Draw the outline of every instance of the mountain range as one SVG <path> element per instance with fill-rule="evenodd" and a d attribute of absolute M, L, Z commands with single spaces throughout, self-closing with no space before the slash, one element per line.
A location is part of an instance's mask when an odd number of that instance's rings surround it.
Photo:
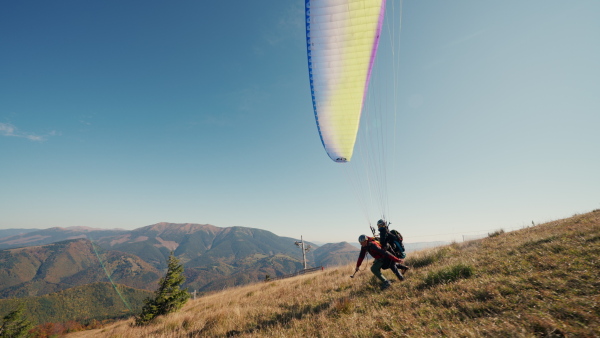
<path fill-rule="evenodd" d="M 168 256 L 172 252 L 184 266 L 186 279 L 185 288 L 203 292 L 260 281 L 268 276 L 277 276 L 292 273 L 303 268 L 302 251 L 295 245 L 296 239 L 278 236 L 268 231 L 253 228 L 239 227 L 222 228 L 206 224 L 179 224 L 163 222 L 132 230 L 114 229 L 96 229 L 84 227 L 37 229 L 11 229 L 0 234 L 10 235 L 0 239 L 0 298 L 36 297 L 92 283 L 111 281 L 125 286 L 152 291 L 158 286 L 158 281 L 165 271 Z M 346 242 L 318 246 L 310 242 L 312 249 L 305 254 L 310 266 L 333 266 L 355 261 L 359 250 Z"/>
<path fill-rule="evenodd" d="M 102 250 L 86 239 L 72 239 L 45 245 L 2 250 L 0 252 L 0 298 L 16 298 L 40 296 L 74 287 L 96 282 L 108 281 L 107 275 L 113 282 L 140 289 L 153 290 L 156 283 L 162 274 L 158 269 L 134 255 L 123 252 Z"/>

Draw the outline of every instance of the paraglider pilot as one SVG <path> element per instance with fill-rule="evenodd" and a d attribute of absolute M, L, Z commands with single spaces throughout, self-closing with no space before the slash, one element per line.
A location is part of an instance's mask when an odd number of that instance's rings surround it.
<path fill-rule="evenodd" d="M 373 237 L 369 237 L 365 235 L 360 235 L 358 240 L 361 245 L 361 249 L 355 271 L 358 271 L 367 252 L 372 256 L 375 260 L 371 268 L 372 273 L 382 282 L 382 289 L 387 289 L 390 285 L 390 281 L 385 278 L 381 273 L 381 269 L 386 267 L 389 263 L 389 267 L 401 282 L 405 279 L 398 269 L 397 264 L 402 262 L 402 260 L 394 256 L 381 248 L 381 245 Z"/>

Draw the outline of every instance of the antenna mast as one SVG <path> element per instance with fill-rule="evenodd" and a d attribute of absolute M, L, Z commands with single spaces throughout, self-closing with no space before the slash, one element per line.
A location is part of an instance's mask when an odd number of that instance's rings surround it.
<path fill-rule="evenodd" d="M 297 241 L 296 240 L 295 245 L 301 248 L 303 256 L 303 261 L 304 269 L 306 270 L 307 268 L 306 255 L 305 253 L 311 249 L 311 247 L 310 245 L 306 245 L 306 248 L 301 235 L 301 241 Z"/>

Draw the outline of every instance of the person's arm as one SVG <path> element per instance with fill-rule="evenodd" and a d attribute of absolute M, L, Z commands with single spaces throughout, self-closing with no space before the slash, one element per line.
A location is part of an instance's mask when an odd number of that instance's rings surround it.
<path fill-rule="evenodd" d="M 395 262 L 401 262 L 401 260 L 388 252 L 385 250 L 380 248 L 373 244 L 370 244 L 370 250 L 372 250 L 376 252 L 385 257 L 388 257 Z"/>
<path fill-rule="evenodd" d="M 366 247 L 361 247 L 361 249 L 359 257 L 357 262 L 356 269 L 354 270 L 358 271 L 359 268 L 362 263 L 363 260 L 366 254 Z"/>

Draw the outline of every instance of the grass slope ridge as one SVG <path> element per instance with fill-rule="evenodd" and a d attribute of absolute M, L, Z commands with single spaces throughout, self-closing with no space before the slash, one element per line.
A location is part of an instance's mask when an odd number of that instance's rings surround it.
<path fill-rule="evenodd" d="M 455 337 L 504 336 L 519 337 L 542 336 L 600 336 L 600 272 L 598 268 L 600 253 L 600 209 L 593 212 L 508 233 L 498 233 L 491 237 L 415 253 L 406 262 L 414 267 L 407 274 L 405 283 L 395 282 L 389 290 L 381 291 L 378 283 L 366 267 L 351 280 L 352 265 L 323 272 L 267 283 L 259 283 L 211 294 L 189 302 L 180 312 L 161 318 L 148 327 L 136 328 L 130 326 L 132 320 L 119 322 L 102 329 L 79 333 L 83 336 L 158 336 L 162 337 L 291 336 L 354 336 L 358 337 L 411 336 L 446 336 Z M 391 278 L 392 274 L 386 270 L 385 275 Z"/>

